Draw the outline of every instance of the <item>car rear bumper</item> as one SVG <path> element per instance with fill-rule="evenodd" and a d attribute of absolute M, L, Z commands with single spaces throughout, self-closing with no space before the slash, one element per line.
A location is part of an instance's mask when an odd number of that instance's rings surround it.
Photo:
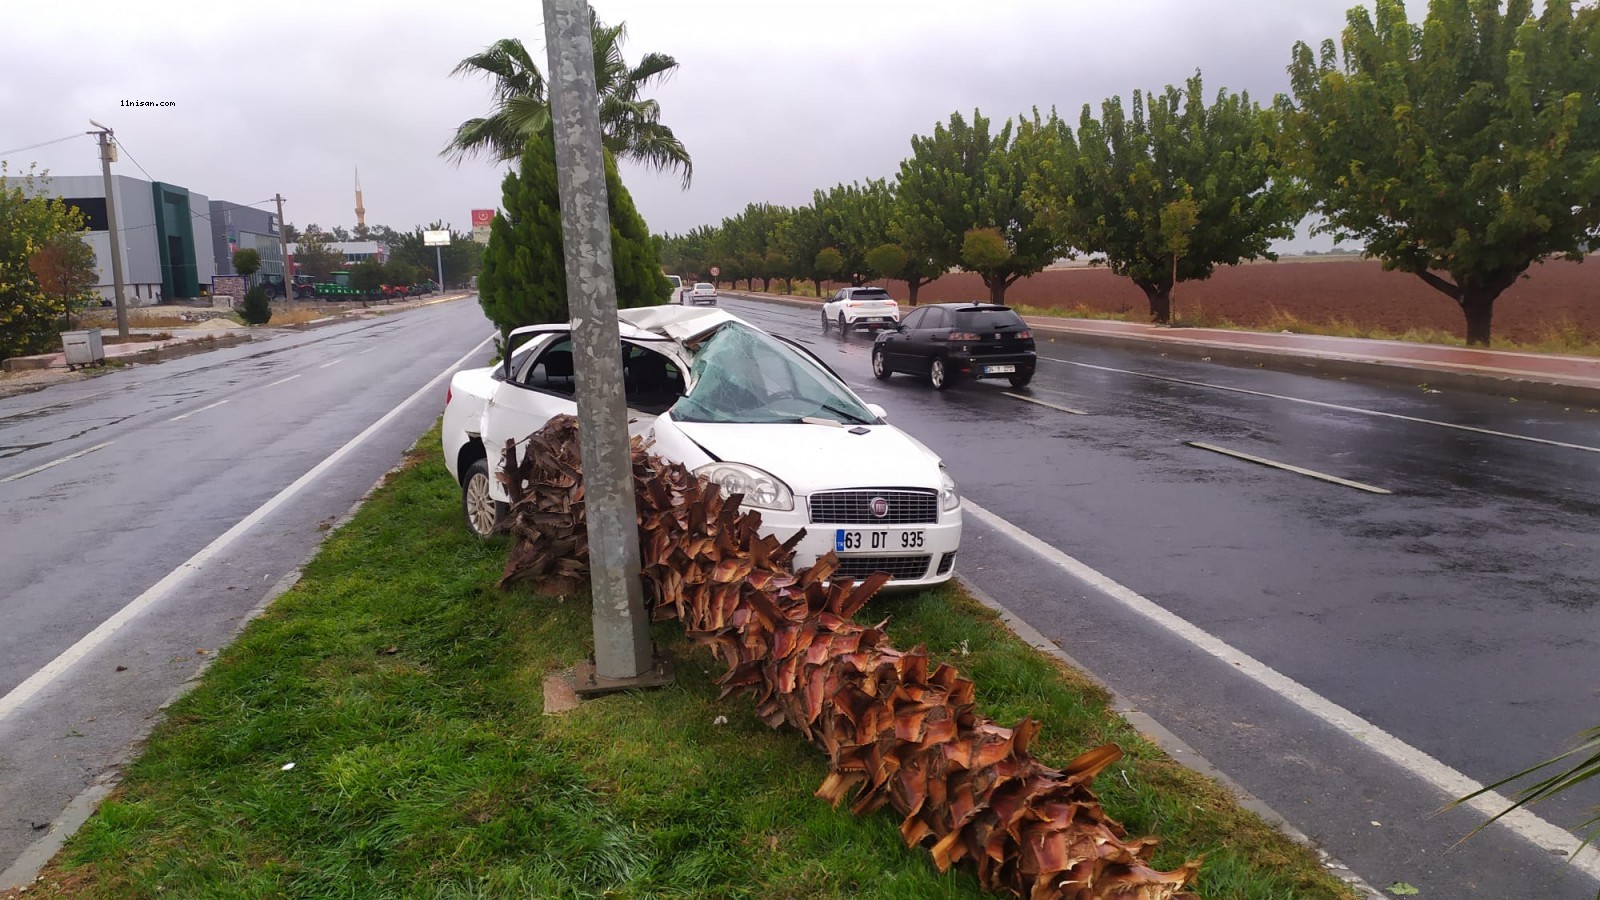
<path fill-rule="evenodd" d="M 1034 352 L 1010 354 L 978 355 L 955 354 L 950 357 L 950 368 L 961 376 L 974 378 L 1008 378 L 1020 375 L 1031 375 L 1035 371 L 1037 358 Z M 1011 366 L 1013 371 L 994 372 L 989 370 L 993 367 L 1004 367 Z"/>

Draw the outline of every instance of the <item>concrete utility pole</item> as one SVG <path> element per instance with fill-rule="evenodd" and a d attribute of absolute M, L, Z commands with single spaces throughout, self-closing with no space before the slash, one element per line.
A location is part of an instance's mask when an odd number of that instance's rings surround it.
<path fill-rule="evenodd" d="M 288 248 L 287 225 L 283 210 L 284 199 L 279 193 L 275 197 L 280 237 L 280 246 L 283 263 L 283 284 L 285 301 L 291 301 L 295 298 L 294 293 L 293 276 Z"/>
<path fill-rule="evenodd" d="M 129 336 L 128 320 L 125 297 L 120 235 L 117 222 L 114 184 L 110 167 L 115 158 L 115 146 L 111 139 L 113 135 L 113 130 L 91 119 L 91 124 L 101 130 L 92 133 L 97 135 L 101 153 L 103 180 L 107 214 L 107 223 L 112 261 L 114 300 L 119 338 L 126 340 Z"/>
<path fill-rule="evenodd" d="M 608 681 L 616 688 L 662 683 L 662 669 L 655 664 L 640 576 L 641 564 L 631 466 L 605 174 L 588 9 L 585 0 L 544 0 L 551 112 L 555 144 L 569 308 L 571 317 L 589 548 L 595 664 L 590 684 L 586 685 L 580 671 L 576 686 L 579 693 L 603 691 Z"/>

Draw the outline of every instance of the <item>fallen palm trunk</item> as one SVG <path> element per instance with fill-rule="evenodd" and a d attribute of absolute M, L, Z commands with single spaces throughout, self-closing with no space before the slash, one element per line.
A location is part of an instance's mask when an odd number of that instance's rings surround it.
<path fill-rule="evenodd" d="M 772 727 L 787 723 L 827 751 L 833 768 L 816 794 L 836 804 L 854 788 L 853 812 L 864 813 L 889 803 L 902 815 L 901 833 L 909 845 L 928 845 L 939 870 L 970 859 L 984 887 L 1034 898 L 1192 898 L 1181 890 L 1200 867 L 1196 860 L 1170 872 L 1157 872 L 1146 864 L 1155 839 L 1126 840 L 1123 828 L 1104 814 L 1089 782 L 1122 754 L 1111 744 L 1084 753 L 1060 770 L 1043 765 L 1026 751 L 1040 725 L 1028 719 L 1005 729 L 975 712 L 973 683 L 945 664 L 930 668 L 924 647 L 899 652 L 888 643 L 882 626 L 858 626 L 851 618 L 889 578 L 881 572 L 858 584 L 828 582 L 838 564 L 831 553 L 801 573 L 792 572 L 793 544 L 760 535 L 760 513 L 738 511 L 740 501 L 634 444 L 633 460 L 644 582 L 656 619 L 679 618 L 692 638 L 709 646 L 728 666 L 722 692 L 753 694 L 759 716 Z M 583 491 L 576 419 L 562 415 L 531 437 L 522 459 L 508 441 L 502 475 L 513 501 L 508 527 L 516 539 L 501 584 L 526 581 L 547 592 L 572 593 L 587 568 Z"/>

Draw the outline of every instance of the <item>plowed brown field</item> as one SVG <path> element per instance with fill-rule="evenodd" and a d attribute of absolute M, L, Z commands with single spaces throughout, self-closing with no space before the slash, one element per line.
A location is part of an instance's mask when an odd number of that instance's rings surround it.
<path fill-rule="evenodd" d="M 1433 328 L 1459 335 L 1464 333 L 1464 319 L 1456 303 L 1412 275 L 1383 271 L 1377 262 L 1361 260 L 1283 261 L 1221 268 L 1209 281 L 1180 283 L 1174 295 L 1177 319 L 1193 319 L 1199 310 L 1210 324 L 1222 319 L 1246 327 L 1268 324 L 1279 311 L 1309 322 L 1346 321 L 1399 333 L 1414 329 Z M 1573 326 L 1591 338 L 1600 338 L 1600 257 L 1583 264 L 1557 260 L 1538 265 L 1496 301 L 1493 328 L 1495 338 L 1534 343 L 1554 329 Z M 1140 318 L 1148 311 L 1148 301 L 1133 283 L 1100 267 L 1049 270 L 1018 281 L 1007 290 L 1007 302 L 1038 307 L 1085 308 L 1108 312 L 1129 312 Z M 989 294 L 975 274 L 949 274 L 919 291 L 919 303 L 987 299 Z M 903 302 L 908 295 L 904 282 L 888 282 L 891 293 Z"/>

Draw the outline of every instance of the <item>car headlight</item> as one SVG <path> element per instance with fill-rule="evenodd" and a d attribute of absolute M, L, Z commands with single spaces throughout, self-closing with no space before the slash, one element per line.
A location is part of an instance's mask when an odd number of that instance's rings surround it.
<path fill-rule="evenodd" d="M 960 503 L 960 499 L 955 482 L 945 467 L 941 464 L 939 470 L 941 484 L 940 497 L 942 510 L 949 511 L 957 508 Z"/>
<path fill-rule="evenodd" d="M 785 483 L 768 473 L 754 467 L 742 464 L 720 462 L 702 466 L 693 473 L 698 477 L 704 478 L 721 488 L 724 495 L 744 494 L 744 506 L 765 509 L 785 511 L 794 509 L 794 497 L 792 491 Z"/>

